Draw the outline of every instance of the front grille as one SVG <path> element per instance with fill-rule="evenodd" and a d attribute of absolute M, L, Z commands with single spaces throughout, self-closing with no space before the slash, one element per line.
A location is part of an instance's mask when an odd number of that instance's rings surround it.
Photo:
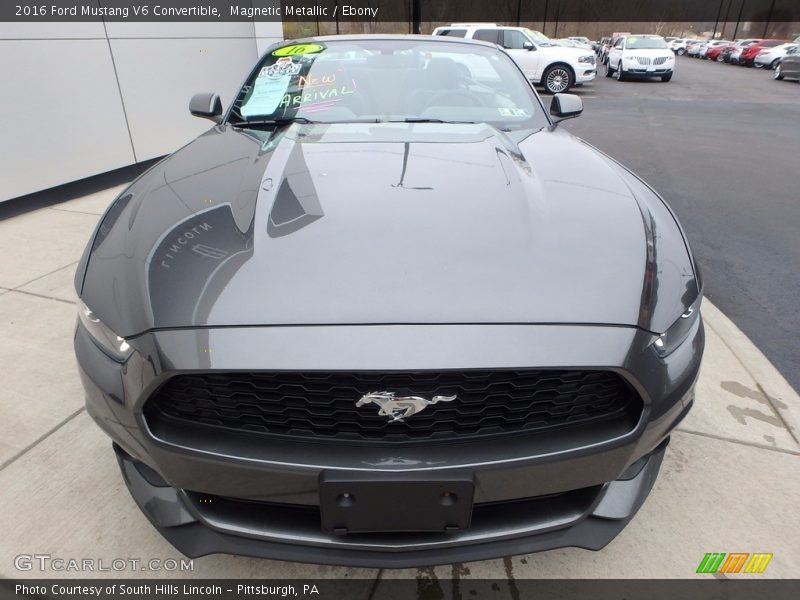
<path fill-rule="evenodd" d="M 638 419 L 642 404 L 633 389 L 617 374 L 605 371 L 505 370 L 465 370 L 459 371 L 373 372 L 233 372 L 206 374 L 178 375 L 168 380 L 145 405 L 145 417 L 151 425 L 157 421 L 161 430 L 172 423 L 260 434 L 320 440 L 358 442 L 403 442 L 476 437 L 541 431 L 611 420 L 625 421 L 632 428 Z M 365 393 L 388 390 L 399 396 L 458 396 L 454 401 L 436 403 L 403 421 L 389 423 L 389 417 L 378 415 L 378 406 L 371 403 L 357 408 L 355 404 Z"/>
<path fill-rule="evenodd" d="M 653 58 L 644 56 L 638 56 L 634 59 L 641 65 L 649 66 L 652 65 L 661 65 L 665 63 L 668 59 L 666 56 L 662 57 L 657 57 Z"/>

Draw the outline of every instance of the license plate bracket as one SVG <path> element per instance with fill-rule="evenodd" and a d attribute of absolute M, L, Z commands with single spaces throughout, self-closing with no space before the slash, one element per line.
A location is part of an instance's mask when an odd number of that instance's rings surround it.
<path fill-rule="evenodd" d="M 320 479 L 320 511 L 323 531 L 339 534 L 389 532 L 457 532 L 470 528 L 474 491 L 474 482 L 472 476 L 441 477 L 429 478 L 425 477 L 389 474 L 353 474 L 323 473 Z"/>

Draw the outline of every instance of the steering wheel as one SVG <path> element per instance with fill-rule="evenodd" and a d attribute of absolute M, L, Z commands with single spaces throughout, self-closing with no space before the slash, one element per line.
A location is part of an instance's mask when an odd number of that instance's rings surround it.
<path fill-rule="evenodd" d="M 482 107 L 483 105 L 479 99 L 476 96 L 465 91 L 457 90 L 448 90 L 437 93 L 429 102 L 429 105 L 448 106 L 461 106 Z M 455 99 L 457 102 L 445 102 L 444 99 Z"/>

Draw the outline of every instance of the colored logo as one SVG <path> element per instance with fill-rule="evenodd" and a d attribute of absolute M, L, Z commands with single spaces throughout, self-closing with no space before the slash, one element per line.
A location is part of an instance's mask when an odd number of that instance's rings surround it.
<path fill-rule="evenodd" d="M 763 573 L 774 555 L 770 553 L 706 553 L 696 570 L 697 573 L 707 573 L 736 574 L 741 573 L 750 574 Z"/>
<path fill-rule="evenodd" d="M 275 56 L 291 56 L 309 54 L 321 52 L 324 48 L 318 44 L 295 44 L 297 45 L 292 45 L 281 47 L 271 53 Z"/>

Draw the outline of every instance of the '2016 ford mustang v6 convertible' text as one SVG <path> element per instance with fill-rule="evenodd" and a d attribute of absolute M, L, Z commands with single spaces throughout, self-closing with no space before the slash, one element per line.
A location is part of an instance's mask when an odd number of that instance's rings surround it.
<path fill-rule="evenodd" d="M 700 277 L 684 235 L 669 207 L 652 189 L 615 161 L 555 125 L 582 112 L 580 98 L 557 93 L 548 112 L 512 58 L 495 45 L 470 40 L 421 36 L 340 36 L 285 42 L 271 47 L 251 72 L 226 112 L 215 93 L 194 96 L 189 110 L 214 121 L 214 127 L 142 175 L 112 202 L 77 267 L 79 317 L 74 342 L 90 414 L 111 439 L 129 491 L 153 525 L 188 557 L 223 552 L 311 562 L 398 567 L 472 560 L 567 546 L 601 549 L 631 520 L 654 484 L 671 431 L 690 408 L 704 343 Z"/>

